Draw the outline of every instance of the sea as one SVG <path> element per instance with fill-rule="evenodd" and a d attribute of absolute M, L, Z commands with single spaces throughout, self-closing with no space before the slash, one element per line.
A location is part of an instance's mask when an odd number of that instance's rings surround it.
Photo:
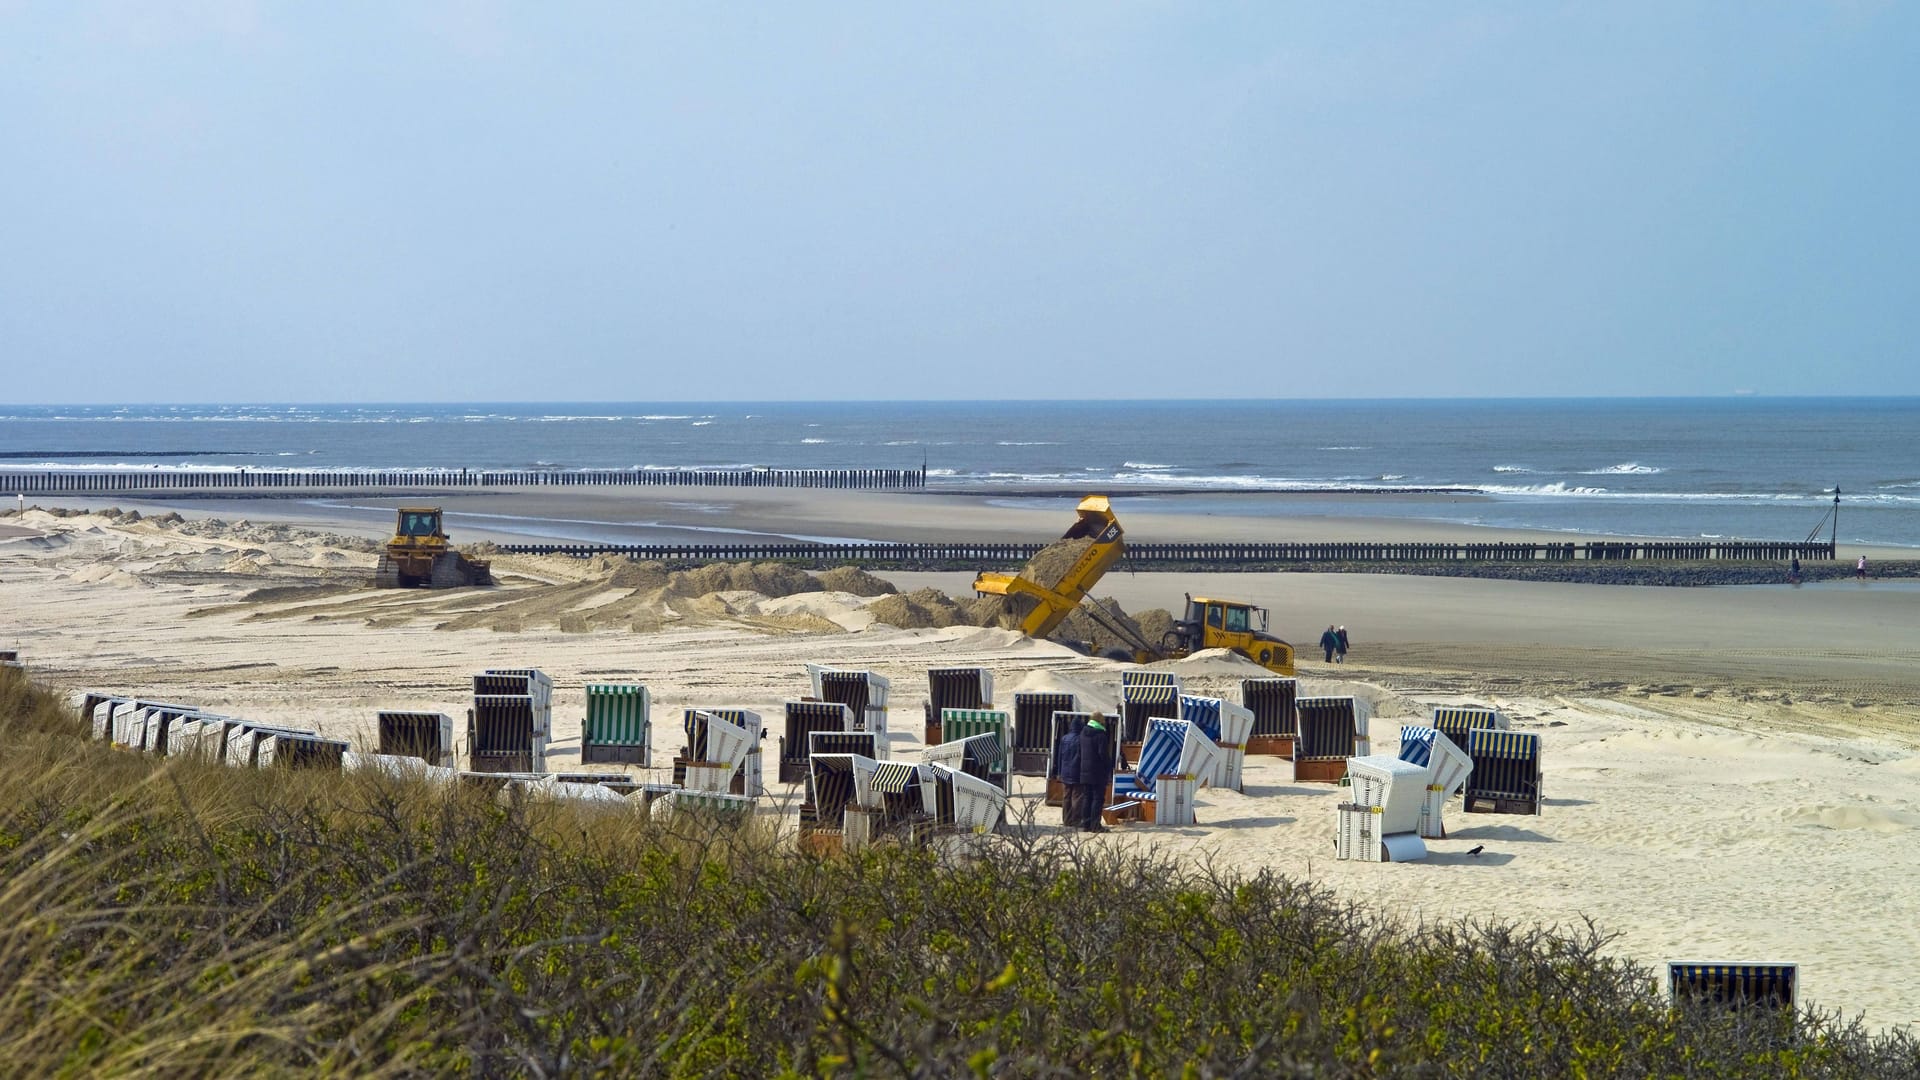
<path fill-rule="evenodd" d="M 60 469 L 424 469 L 927 468 L 928 489 L 1020 501 L 1105 492 L 1127 497 L 1128 512 L 1273 513 L 1405 519 L 1591 534 L 1684 538 L 1824 539 L 1834 528 L 1841 543 L 1920 547 L 1920 398 L 1731 398 L 1607 399 L 852 402 L 610 404 L 277 404 L 0 406 L 0 495 L 8 472 Z"/>

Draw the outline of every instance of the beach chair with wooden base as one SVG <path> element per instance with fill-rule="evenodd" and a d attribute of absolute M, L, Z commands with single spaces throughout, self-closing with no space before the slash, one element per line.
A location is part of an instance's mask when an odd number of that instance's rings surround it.
<path fill-rule="evenodd" d="M 1461 792 L 1472 771 L 1472 760 L 1464 750 L 1436 728 L 1416 725 L 1402 727 L 1399 759 L 1428 768 L 1428 777 L 1419 833 L 1424 838 L 1445 838 L 1443 812 L 1448 799 Z"/>
<path fill-rule="evenodd" d="M 588 683 L 585 688 L 585 712 L 581 730 L 580 759 L 583 764 L 630 764 L 645 768 L 652 768 L 650 704 L 650 692 L 645 685 L 634 683 Z"/>
<path fill-rule="evenodd" d="M 941 715 L 941 744 L 952 743 L 975 735 L 988 734 L 994 735 L 995 745 L 1002 756 L 993 765 L 992 775 L 981 777 L 996 784 L 1006 791 L 1011 791 L 1011 778 L 1005 754 L 1010 743 L 1012 722 L 1010 714 L 1004 711 L 988 709 L 969 710 L 947 709 Z"/>
<path fill-rule="evenodd" d="M 941 714 L 946 709 L 974 710 L 991 708 L 993 696 L 992 675 L 987 669 L 978 667 L 929 668 L 929 695 L 925 704 L 923 741 L 928 747 L 943 741 L 940 730 Z"/>
<path fill-rule="evenodd" d="M 1365 756 L 1370 750 L 1369 732 L 1371 713 L 1366 703 L 1351 697 L 1312 697 L 1296 699 L 1297 727 L 1292 777 L 1295 783 L 1337 783 L 1346 775 L 1346 762 L 1350 757 Z"/>
<path fill-rule="evenodd" d="M 1052 717 L 1059 712 L 1074 712 L 1078 705 L 1074 694 L 1065 692 L 1018 692 L 1013 695 L 1012 730 L 1009 769 L 1013 775 L 1045 777 L 1049 774 L 1053 732 Z"/>
<path fill-rule="evenodd" d="M 1254 714 L 1254 724 L 1248 740 L 1246 753 L 1250 755 L 1293 757 L 1297 726 L 1296 710 L 1297 682 L 1291 678 L 1254 678 L 1241 681 L 1241 704 Z"/>
<path fill-rule="evenodd" d="M 1003 825 L 1008 795 L 997 785 L 936 761 L 925 766 L 933 786 L 936 828 L 969 833 L 982 833 L 996 831 Z"/>
<path fill-rule="evenodd" d="M 709 792 L 698 792 L 677 788 L 662 792 L 650 792 L 648 796 L 649 818 L 678 827 L 685 823 L 724 827 L 736 827 L 750 820 L 755 812 L 756 800 L 746 796 Z"/>
<path fill-rule="evenodd" d="M 819 854 L 833 853 L 843 850 L 844 822 L 847 809 L 855 804 L 858 766 L 862 763 L 872 766 L 874 760 L 863 755 L 836 753 L 822 753 L 811 756 L 805 797 L 799 810 L 798 842 L 801 850 Z"/>
<path fill-rule="evenodd" d="M 1221 699 L 1182 694 L 1179 700 L 1180 718 L 1195 724 L 1219 749 L 1212 775 L 1200 777 L 1202 784 L 1241 792 L 1246 742 L 1253 723 L 1253 713 L 1242 706 Z"/>
<path fill-rule="evenodd" d="M 753 752 L 758 749 L 758 731 L 705 710 L 692 710 L 688 720 L 689 756 L 674 759 L 675 784 L 691 790 L 738 794 L 759 794 L 746 790 L 747 765 Z"/>
<path fill-rule="evenodd" d="M 457 765 L 452 718 L 445 714 L 436 712 L 384 710 L 376 713 L 376 752 L 381 755 L 413 757 L 433 766 L 450 767 Z"/>
<path fill-rule="evenodd" d="M 1469 731 L 1477 729 L 1511 730 L 1511 720 L 1503 713 L 1490 707 L 1475 705 L 1434 707 L 1431 725 L 1462 748 L 1466 745 Z"/>
<path fill-rule="evenodd" d="M 1472 769 L 1463 791 L 1465 812 L 1539 815 L 1542 811 L 1542 775 L 1540 737 L 1535 733 L 1475 727 L 1467 733 L 1466 751 L 1472 761 Z"/>
<path fill-rule="evenodd" d="M 84 696 L 80 710 L 80 716 L 90 727 L 93 741 L 110 742 L 112 709 L 115 704 L 129 700 L 128 698 L 96 692 L 87 692 Z"/>
<path fill-rule="evenodd" d="M 927 748 L 922 751 L 922 760 L 927 763 L 939 763 L 992 784 L 1007 792 L 1009 781 L 1006 766 L 1006 750 L 997 729 L 984 731 Z"/>
<path fill-rule="evenodd" d="M 1178 699 L 1182 691 L 1178 676 L 1170 672 L 1150 671 L 1123 671 L 1119 712 L 1119 729 L 1116 734 L 1122 760 L 1130 765 L 1138 762 L 1149 721 L 1156 718 L 1177 719 L 1179 714 Z"/>
<path fill-rule="evenodd" d="M 1415 764 L 1390 755 L 1370 755 L 1350 759 L 1347 768 L 1351 794 L 1344 806 L 1364 807 L 1373 820 L 1365 824 L 1365 830 L 1379 846 L 1379 851 L 1364 850 L 1345 857 L 1356 857 L 1363 861 L 1404 862 L 1424 858 L 1428 851 L 1418 832 L 1426 800 L 1429 769 L 1423 764 Z M 1347 826 L 1346 818 L 1342 818 L 1343 831 Z"/>
<path fill-rule="evenodd" d="M 845 705 L 835 702 L 811 701 L 790 701 L 785 703 L 785 733 L 778 743 L 778 781 L 787 784 L 804 783 L 808 776 L 808 756 L 811 744 L 810 737 L 814 732 L 848 732 L 853 730 L 852 713 Z"/>
<path fill-rule="evenodd" d="M 258 768 L 276 767 L 317 769 L 339 771 L 344 767 L 344 756 L 352 745 L 346 740 L 328 738 L 313 732 L 270 728 L 247 728 L 252 737 L 251 765 Z"/>
<path fill-rule="evenodd" d="M 1789 1023 L 1797 1005 L 1797 964 L 1774 962 L 1719 962 L 1673 961 L 1667 964 L 1669 992 L 1676 1007 L 1699 1009 L 1736 1010 L 1760 1009 L 1785 1013 Z"/>
<path fill-rule="evenodd" d="M 849 708 L 853 722 L 853 730 L 873 732 L 877 735 L 876 746 L 882 758 L 887 754 L 890 680 L 871 671 L 838 669 L 816 664 L 806 664 L 805 668 L 809 676 L 813 699 L 841 703 Z"/>
<path fill-rule="evenodd" d="M 923 783 L 924 766 L 911 763 L 875 760 L 858 755 L 848 755 L 852 761 L 855 794 L 843 811 L 843 850 L 858 850 L 889 834 L 913 835 L 914 830 L 933 824 L 937 807 L 930 784 Z"/>
<path fill-rule="evenodd" d="M 527 694 L 495 695 L 477 693 L 468 712 L 467 749 L 470 771 L 482 772 L 546 773 L 546 738 L 537 732 L 535 697 Z"/>
<path fill-rule="evenodd" d="M 489 669 L 473 678 L 475 695 L 502 696 L 525 695 L 530 698 L 535 735 L 544 742 L 551 739 L 551 708 L 553 683 L 551 677 L 539 669 L 524 668 L 520 669 Z"/>
<path fill-rule="evenodd" d="M 1131 821 L 1150 824 L 1173 825 L 1195 825 L 1194 802 L 1202 774 L 1211 774 L 1219 750 L 1194 724 L 1180 720 L 1156 718 L 1149 721 L 1135 772 L 1114 775 L 1110 797 L 1101 817 L 1110 825 Z"/>

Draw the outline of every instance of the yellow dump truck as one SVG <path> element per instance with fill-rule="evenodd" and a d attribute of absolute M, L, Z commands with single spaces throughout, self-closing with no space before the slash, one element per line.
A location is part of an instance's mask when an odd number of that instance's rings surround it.
<path fill-rule="evenodd" d="M 978 573 L 974 586 L 977 594 L 1026 598 L 1031 607 L 1021 619 L 1021 631 L 1034 638 L 1046 638 L 1085 598 L 1098 581 L 1125 554 L 1124 533 L 1106 495 L 1091 495 L 1079 502 L 1076 522 L 1061 539 L 1090 541 L 1051 587 L 1022 575 L 991 572 Z M 1200 649 L 1227 648 L 1283 675 L 1294 675 L 1294 649 L 1286 642 L 1268 633 L 1268 612 L 1263 608 L 1236 601 L 1187 596 L 1183 615 L 1159 642 L 1149 642 L 1090 605 L 1086 610 L 1091 619 L 1130 647 L 1133 661 L 1140 663 L 1185 656 Z"/>
<path fill-rule="evenodd" d="M 491 585 L 490 563 L 470 558 L 454 549 L 442 527 L 442 510 L 438 507 L 402 507 L 397 510 L 395 534 L 385 547 L 377 566 L 374 584 L 380 588 L 406 588 L 417 587 L 442 588 Z"/>

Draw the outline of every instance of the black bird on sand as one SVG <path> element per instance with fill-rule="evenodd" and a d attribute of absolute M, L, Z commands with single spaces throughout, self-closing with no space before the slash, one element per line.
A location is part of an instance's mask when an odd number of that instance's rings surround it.
<path fill-rule="evenodd" d="M 1466 853 L 1471 856 L 1478 856 L 1484 849 L 1484 845 L 1476 845 Z"/>

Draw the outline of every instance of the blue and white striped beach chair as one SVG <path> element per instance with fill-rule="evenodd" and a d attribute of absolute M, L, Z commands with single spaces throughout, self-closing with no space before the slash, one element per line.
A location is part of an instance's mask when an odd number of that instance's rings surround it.
<path fill-rule="evenodd" d="M 1115 774 L 1109 816 L 1116 820 L 1133 819 L 1132 807 L 1138 807 L 1139 820 L 1160 824 L 1194 824 L 1193 801 L 1201 772 L 1211 770 L 1219 750 L 1195 725 L 1186 721 L 1156 718 L 1149 721 L 1135 772 Z"/>
<path fill-rule="evenodd" d="M 1138 762 L 1149 721 L 1156 718 L 1178 719 L 1181 684 L 1178 676 L 1170 672 L 1129 670 L 1122 673 L 1118 741 L 1122 759 L 1130 764 Z"/>
<path fill-rule="evenodd" d="M 1472 762 L 1472 770 L 1463 792 L 1466 812 L 1473 813 L 1540 814 L 1542 810 L 1542 776 L 1540 737 L 1536 733 L 1477 728 L 1468 732 L 1466 751 Z"/>
<path fill-rule="evenodd" d="M 1202 784 L 1238 791 L 1242 788 L 1242 773 L 1247 741 L 1253 722 L 1253 713 L 1244 707 L 1218 698 L 1183 695 L 1179 698 L 1180 718 L 1195 724 L 1219 749 L 1211 775 L 1200 777 Z"/>
<path fill-rule="evenodd" d="M 1461 791 L 1472 772 L 1472 760 L 1466 752 L 1436 728 L 1416 725 L 1402 727 L 1399 759 L 1428 768 L 1425 803 L 1422 812 L 1419 834 L 1424 838 L 1445 838 L 1443 812 L 1447 799 Z"/>

